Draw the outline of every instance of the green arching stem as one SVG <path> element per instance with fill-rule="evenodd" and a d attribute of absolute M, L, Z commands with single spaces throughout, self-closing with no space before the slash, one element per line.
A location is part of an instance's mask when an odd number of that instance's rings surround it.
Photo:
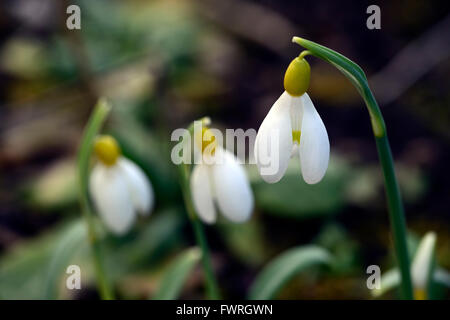
<path fill-rule="evenodd" d="M 403 299 L 413 299 L 413 294 L 410 270 L 410 260 L 407 247 L 406 226 L 404 210 L 396 175 L 391 150 L 387 136 L 385 123 L 380 109 L 370 88 L 366 77 L 362 69 L 355 63 L 344 56 L 328 48 L 311 41 L 297 37 L 293 37 L 292 41 L 302 46 L 307 49 L 309 53 L 333 65 L 345 75 L 356 88 L 362 97 L 368 109 L 375 138 L 380 161 L 384 177 L 386 193 L 395 249 L 401 275 L 401 283 Z"/>
<path fill-rule="evenodd" d="M 87 225 L 89 242 L 91 248 L 94 267 L 100 297 L 105 300 L 115 299 L 109 283 L 104 272 L 102 250 L 100 242 L 98 241 L 93 214 L 93 210 L 89 198 L 88 189 L 90 156 L 91 156 L 94 140 L 98 133 L 111 108 L 104 99 L 100 99 L 95 107 L 85 128 L 78 155 L 78 172 L 80 199 L 82 212 Z"/>
<path fill-rule="evenodd" d="M 380 110 L 372 94 L 368 84 L 367 79 L 362 69 L 355 63 L 339 53 L 316 43 L 299 37 L 293 37 L 292 41 L 304 47 L 313 55 L 333 65 L 347 77 L 363 98 L 370 114 L 373 131 L 375 136 L 379 137 L 384 135 L 386 130 L 384 120 Z"/>
<path fill-rule="evenodd" d="M 189 177 L 190 175 L 188 167 L 184 164 L 180 164 L 180 176 L 184 177 L 181 180 L 183 197 L 190 222 L 194 231 L 196 241 L 201 249 L 202 253 L 202 262 L 205 276 L 205 280 L 207 293 L 207 298 L 216 300 L 220 299 L 220 295 L 216 279 L 213 270 L 211 262 L 211 258 L 208 245 L 202 223 L 199 220 L 195 212 L 191 198 L 191 195 L 189 185 Z"/>
<path fill-rule="evenodd" d="M 207 294 L 207 298 L 216 300 L 221 298 L 219 289 L 217 283 L 217 281 L 212 268 L 210 252 L 207 241 L 204 229 L 201 220 L 200 222 L 193 206 L 190 188 L 190 166 L 182 162 L 179 166 L 182 193 L 188 216 L 195 234 L 196 241 L 201 249 L 202 253 L 202 262 L 204 271 Z M 193 123 L 188 129 L 189 134 L 192 138 L 194 128 Z M 209 118 L 204 118 L 200 120 L 204 124 L 209 124 Z"/>
<path fill-rule="evenodd" d="M 305 51 L 302 51 L 298 58 L 301 59 L 303 59 L 305 56 L 313 54 L 309 51 L 307 50 L 303 50 Z"/>

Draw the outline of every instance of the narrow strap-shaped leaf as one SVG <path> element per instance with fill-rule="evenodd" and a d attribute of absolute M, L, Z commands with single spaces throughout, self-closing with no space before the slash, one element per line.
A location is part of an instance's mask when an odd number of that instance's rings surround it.
<path fill-rule="evenodd" d="M 161 282 L 160 288 L 156 294 L 152 299 L 159 300 L 170 300 L 177 299 L 189 275 L 195 266 L 199 263 L 201 256 L 201 252 L 198 247 L 194 247 L 185 251 L 179 255 L 168 269 L 166 273 Z"/>
<path fill-rule="evenodd" d="M 81 248 L 83 244 L 87 244 L 87 230 L 84 221 L 79 220 L 74 222 L 66 232 L 62 236 L 54 251 L 49 263 L 47 271 L 47 276 L 44 287 L 44 291 L 45 299 L 54 299 L 58 298 L 58 285 L 62 275 L 67 267 L 71 259 L 77 252 Z"/>
<path fill-rule="evenodd" d="M 264 300 L 273 298 L 287 282 L 299 273 L 309 267 L 330 263 L 331 257 L 327 251 L 317 246 L 309 245 L 307 246 L 302 246 L 290 249 L 277 257 L 273 260 L 260 272 L 251 286 L 248 297 L 255 300 L 260 299 Z"/>

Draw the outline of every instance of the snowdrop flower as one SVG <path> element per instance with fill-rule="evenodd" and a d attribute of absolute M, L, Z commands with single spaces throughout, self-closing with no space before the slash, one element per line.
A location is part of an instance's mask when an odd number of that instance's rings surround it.
<path fill-rule="evenodd" d="M 129 230 L 136 218 L 137 212 L 143 215 L 149 214 L 154 204 L 154 195 L 152 186 L 145 174 L 136 164 L 122 156 L 121 156 L 119 147 L 115 139 L 110 136 L 101 136 L 95 141 L 94 150 L 98 160 L 93 169 L 90 176 L 90 194 L 100 216 L 108 229 L 117 234 L 124 234 Z"/>
<path fill-rule="evenodd" d="M 283 176 L 287 168 L 291 156 L 298 155 L 300 159 L 302 176 L 308 184 L 318 183 L 324 176 L 328 166 L 330 146 L 327 131 L 309 96 L 306 92 L 309 86 L 310 74 L 310 67 L 304 58 L 305 52 L 291 62 L 285 74 L 284 83 L 285 91 L 274 104 L 259 128 L 255 143 L 254 153 L 259 172 L 263 179 L 269 183 L 278 182 Z"/>
<path fill-rule="evenodd" d="M 222 148 L 217 142 L 215 137 L 210 129 L 203 125 L 201 132 L 194 136 L 196 152 L 201 153 L 201 163 L 197 164 L 193 169 L 190 181 L 190 187 L 194 207 L 200 218 L 203 222 L 210 224 L 214 223 L 217 218 L 216 205 L 224 216 L 233 222 L 243 222 L 249 219 L 253 209 L 253 196 L 245 171 L 238 162 L 234 154 Z"/>
<path fill-rule="evenodd" d="M 428 232 L 422 239 L 418 247 L 413 260 L 411 268 L 411 274 L 414 290 L 415 299 L 422 300 L 426 300 L 426 293 L 428 285 L 432 270 L 434 255 L 434 251 L 436 240 L 436 234 L 433 232 Z"/>
<path fill-rule="evenodd" d="M 411 266 L 411 273 L 412 283 L 414 290 L 414 298 L 417 300 L 423 300 L 428 298 L 427 293 L 429 286 L 431 280 L 446 286 L 450 286 L 450 278 L 446 270 L 435 266 L 434 253 L 437 238 L 435 232 L 427 232 L 422 238 L 416 250 Z M 400 284 L 401 280 L 401 275 L 397 267 L 386 272 L 381 279 L 381 285 L 379 289 L 372 290 L 372 295 L 376 298 L 389 290 Z"/>

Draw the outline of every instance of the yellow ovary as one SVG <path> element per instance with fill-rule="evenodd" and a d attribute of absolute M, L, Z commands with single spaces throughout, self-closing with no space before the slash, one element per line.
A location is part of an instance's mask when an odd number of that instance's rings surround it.
<path fill-rule="evenodd" d="M 120 148 L 116 140 L 112 136 L 104 135 L 103 136 L 99 136 L 96 140 L 94 144 L 94 151 L 99 160 L 104 164 L 110 166 L 114 165 L 120 155 Z"/>
<path fill-rule="evenodd" d="M 414 296 L 415 300 L 424 300 L 428 299 L 426 297 L 426 291 L 423 289 L 415 289 L 414 292 Z"/>
<path fill-rule="evenodd" d="M 198 146 L 200 150 L 201 148 L 202 154 L 205 154 L 205 150 L 209 155 L 214 155 L 217 144 L 216 138 L 212 132 L 212 130 L 205 126 L 203 126 L 201 132 L 201 136 L 197 136 L 196 139 L 197 146 Z"/>
<path fill-rule="evenodd" d="M 290 95 L 295 97 L 303 95 L 307 90 L 309 86 L 310 80 L 310 67 L 307 61 L 303 58 L 297 57 L 291 62 L 286 71 L 284 79 L 284 88 Z"/>

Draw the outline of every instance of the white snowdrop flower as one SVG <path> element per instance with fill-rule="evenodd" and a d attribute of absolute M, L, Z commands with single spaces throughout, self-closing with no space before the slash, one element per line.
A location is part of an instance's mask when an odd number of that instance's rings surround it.
<path fill-rule="evenodd" d="M 255 143 L 254 153 L 259 172 L 263 179 L 269 183 L 278 182 L 283 176 L 288 166 L 291 156 L 300 156 L 301 170 L 304 180 L 309 184 L 318 183 L 323 177 L 328 167 L 329 160 L 330 146 L 327 131 L 319 115 L 306 91 L 309 87 L 310 73 L 310 67 L 302 54 L 291 62 L 286 72 L 284 80 L 285 91 L 274 104 L 259 128 Z"/>
<path fill-rule="evenodd" d="M 243 222 L 249 219 L 253 210 L 253 195 L 245 172 L 241 165 L 239 164 L 235 155 L 219 146 L 216 140 L 210 129 L 203 126 L 199 136 L 194 137 L 196 144 L 196 150 L 201 153 L 202 161 L 194 167 L 190 181 L 191 194 L 194 207 L 200 219 L 206 223 L 211 224 L 215 222 L 217 218 L 217 214 L 216 205 L 224 216 L 233 222 Z"/>
<path fill-rule="evenodd" d="M 101 136 L 95 141 L 94 150 L 99 161 L 95 165 L 91 172 L 89 189 L 91 197 L 100 216 L 108 229 L 116 234 L 124 234 L 129 230 L 136 218 L 137 214 L 147 215 L 151 212 L 154 202 L 154 195 L 152 185 L 141 168 L 131 161 L 120 154 L 120 149 L 115 139 L 110 136 Z"/>
<path fill-rule="evenodd" d="M 411 268 L 411 274 L 414 290 L 415 298 L 419 300 L 423 300 L 427 298 L 426 293 L 430 277 L 431 277 L 432 268 L 434 256 L 434 252 L 436 241 L 436 234 L 433 232 L 428 232 L 422 239 L 418 247 L 413 260 Z"/>

